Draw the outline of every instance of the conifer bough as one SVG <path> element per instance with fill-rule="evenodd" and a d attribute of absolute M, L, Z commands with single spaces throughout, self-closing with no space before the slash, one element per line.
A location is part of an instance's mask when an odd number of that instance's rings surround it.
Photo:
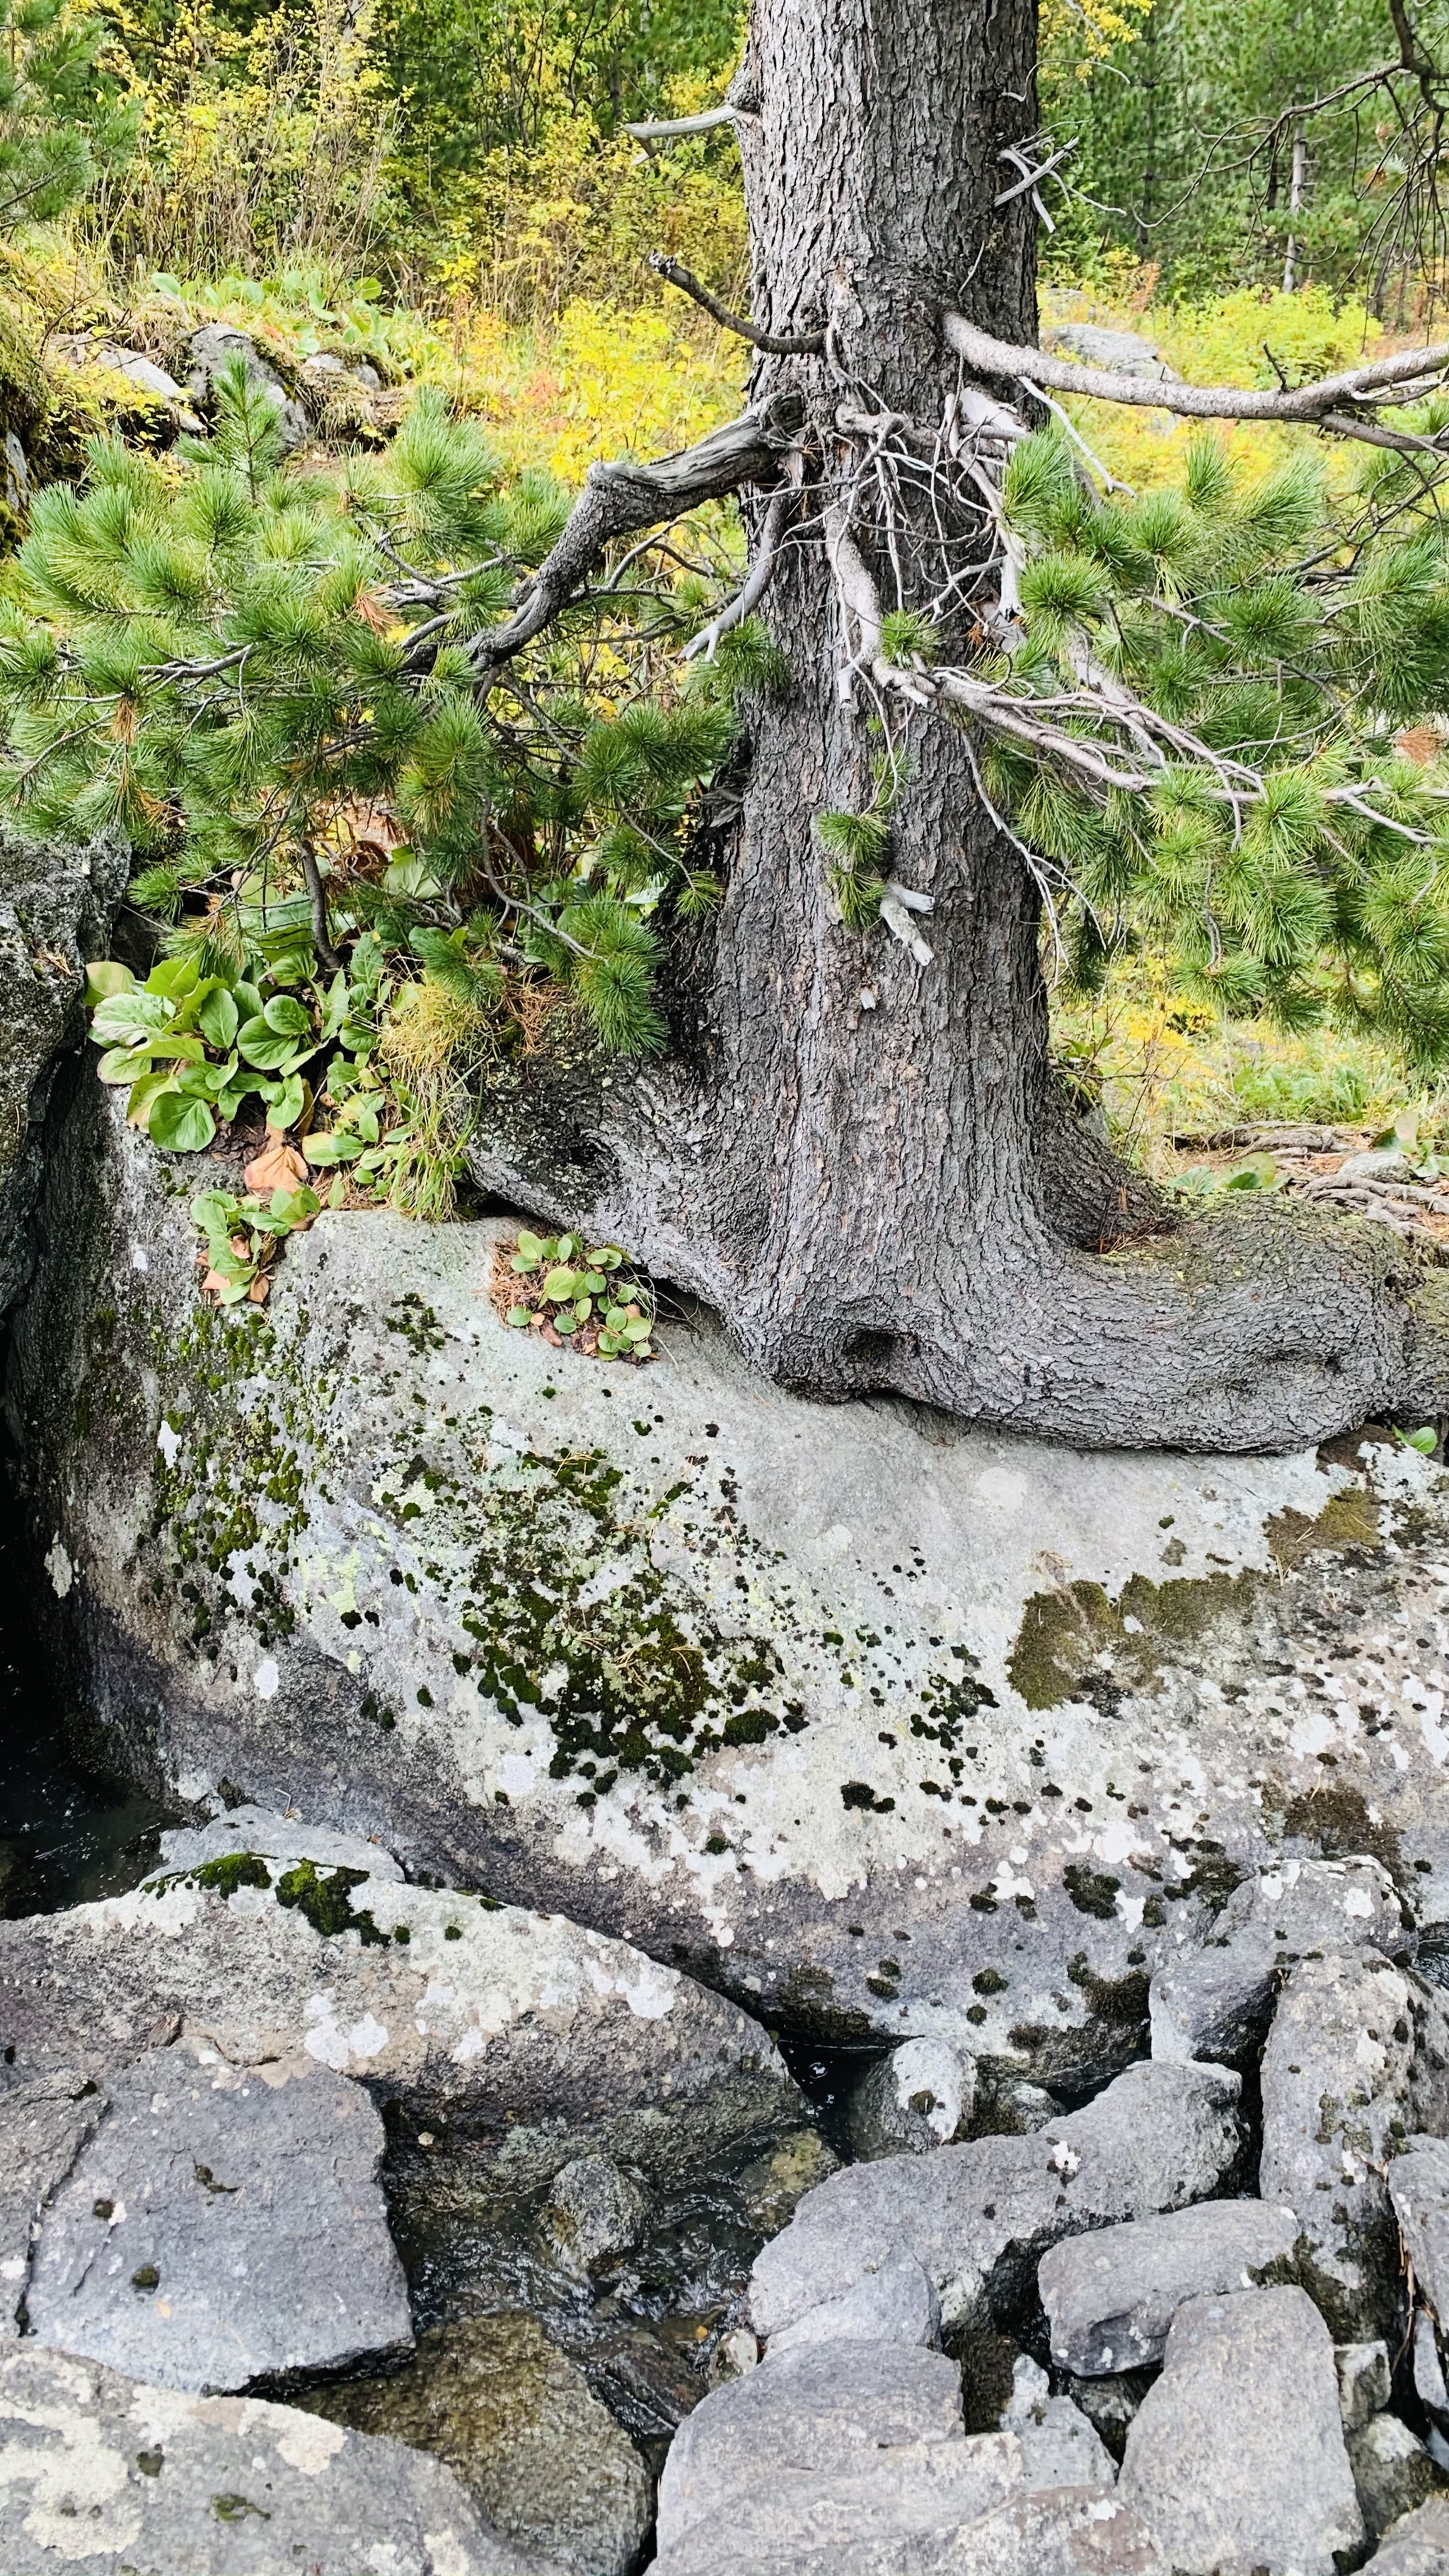
<path fill-rule="evenodd" d="M 1426 1070 L 1449 1057 L 1449 846 L 1441 771 L 1404 758 L 1397 733 L 1449 706 L 1449 588 L 1434 498 L 1445 461 L 1444 348 L 1275 396 L 1140 385 L 1069 368 L 1035 350 L 1034 191 L 1003 180 L 1038 160 L 1033 7 L 1016 0 L 758 0 L 729 109 L 745 168 L 758 351 L 745 419 L 664 465 L 597 467 L 565 521 L 523 543 L 506 506 L 404 431 L 389 482 L 330 519 L 254 474 L 266 543 L 236 525 L 216 471 L 191 541 L 218 570 L 176 572 L 159 538 L 138 556 L 119 500 L 57 503 L 29 549 L 30 601 L 6 653 L 14 758 L 41 784 L 41 814 L 134 821 L 95 781 L 116 777 L 118 723 L 153 799 L 190 800 L 189 843 L 255 870 L 333 796 L 394 795 L 440 903 L 411 933 L 428 972 L 456 982 L 544 969 L 577 994 L 597 1033 L 586 1049 L 545 1038 L 484 1066 L 468 1155 L 477 1179 L 548 1225 L 607 1242 L 716 1307 L 745 1357 L 780 1381 L 827 1398 L 892 1390 L 971 1418 L 1081 1444 L 1244 1449 L 1307 1445 L 1374 1415 L 1449 1410 L 1449 1298 L 1388 1229 L 1268 1203 L 1181 1225 L 1095 1135 L 1048 1059 L 1044 950 L 1090 983 L 1135 939 L 1169 951 L 1186 988 L 1297 1027 L 1329 1012 L 1380 1030 Z M 1331 489 L 1306 441 L 1252 485 L 1236 480 L 1210 430 L 1193 443 L 1183 489 L 1134 498 L 1107 484 L 1049 396 L 1068 391 L 1353 434 L 1364 471 Z M 680 617 L 699 589 L 658 593 L 688 510 L 742 491 L 755 554 L 734 607 L 720 598 L 680 682 Z M 572 671 L 597 685 L 602 627 L 640 574 L 655 605 L 635 613 L 656 700 L 584 722 Z M 151 582 L 152 645 L 106 608 Z M 696 880 L 700 825 L 724 886 L 713 913 Z M 331 876 L 332 921 L 364 892 Z M 89 707 L 110 748 L 72 743 Z"/>

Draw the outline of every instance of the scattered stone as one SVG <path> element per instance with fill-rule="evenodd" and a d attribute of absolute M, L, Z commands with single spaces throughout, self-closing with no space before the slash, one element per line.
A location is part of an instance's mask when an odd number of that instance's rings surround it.
<path fill-rule="evenodd" d="M 1449 2396 L 1434 2318 L 1428 2310 L 1421 2307 L 1416 2312 L 1413 2323 L 1412 2352 L 1412 2373 L 1416 2393 L 1441 2434 L 1449 2423 Z"/>
<path fill-rule="evenodd" d="M 223 325 L 206 325 L 192 334 L 188 344 L 187 388 L 193 401 L 204 407 L 209 403 L 217 376 L 240 356 L 245 365 L 248 382 L 272 393 L 278 400 L 278 426 L 286 454 L 302 446 L 311 437 L 311 426 L 303 406 L 289 396 L 277 369 L 259 353 L 255 341 L 247 334 Z"/>
<path fill-rule="evenodd" d="M 1179 381 L 1171 367 L 1161 359 L 1152 343 L 1139 335 L 1090 324 L 1069 322 L 1052 326 L 1043 333 L 1044 346 L 1076 362 L 1122 374 L 1165 382 Z"/>
<path fill-rule="evenodd" d="M 1162 2375 L 1147 2393 L 1128 2434 L 1118 2494 L 1141 2514 L 1173 2566 L 1239 2576 L 1264 2567 L 1298 2576 L 1335 2576 L 1335 2552 L 1356 2549 L 1364 2535 L 1341 2425 L 1337 2376 L 1328 2330 L 1304 2290 L 1287 2286 L 1192 2300 L 1179 2309 L 1168 2336 Z"/>
<path fill-rule="evenodd" d="M 1380 2340 L 1336 2346 L 1335 2359 L 1339 2382 L 1341 2415 L 1346 2435 L 1360 2431 L 1388 2404 L 1391 2391 L 1391 2372 L 1387 2344 Z"/>
<path fill-rule="evenodd" d="M 816 2128 L 806 2127 L 792 2130 L 739 2172 L 735 2186 L 746 2219 L 761 2235 L 774 2236 L 789 2222 L 802 2197 L 838 2169 L 840 2161 Z"/>
<path fill-rule="evenodd" d="M 348 2432 L 294 2408 L 251 2399 L 197 2397 L 137 2382 L 92 2362 L 75 2360 L 26 2341 L 0 2350 L 0 2562 L 7 2576 L 128 2576 L 128 2571 L 195 2571 L 195 2576 L 305 2568 L 308 2576 L 360 2576 L 360 2571 L 386 2568 L 391 2576 L 550 2576 L 542 2561 L 521 2554 L 488 2526 L 449 2469 L 422 2451 Z"/>
<path fill-rule="evenodd" d="M 1187 2299 L 1252 2287 L 1264 2267 L 1291 2255 L 1299 2226 L 1294 2212 L 1251 2200 L 1215 2201 L 1066 2239 L 1044 2254 L 1038 2272 L 1038 2289 L 1049 2320 L 1053 2361 L 1075 2374 L 1118 2373 L 1160 2361 L 1174 2314 Z"/>
<path fill-rule="evenodd" d="M 768 2338 L 901 2254 L 914 2256 L 937 2289 L 946 2326 L 988 2323 L 991 2304 L 1028 2290 L 1037 2257 L 1060 2238 L 1085 2229 L 1176 2208 L 1203 2197 L 1218 2185 L 1238 2154 L 1238 2076 L 1225 2068 L 1137 2063 L 1089 2104 L 1028 2138 L 992 2136 L 918 2156 L 846 2168 L 802 2201 L 789 2227 L 760 2251 L 749 2285 L 752 2322 Z"/>
<path fill-rule="evenodd" d="M 386 2434 L 435 2455 L 457 2474 L 482 2513 L 513 2541 L 557 2561 L 578 2576 L 630 2576 L 650 2527 L 652 2487 L 639 2453 L 605 2407 L 592 2395 L 582 2373 L 527 2315 L 503 2313 L 425 2331 L 411 2362 L 389 2376 L 318 2389 L 302 2401 L 319 2416 L 366 2434 Z"/>
<path fill-rule="evenodd" d="M 378 2099 L 400 2098 L 425 2127 L 466 2116 L 481 2131 L 497 2130 L 497 2178 L 527 2190 L 587 2150 L 610 2154 L 651 2175 L 707 2158 L 802 2108 L 799 2094 L 767 2035 L 739 2009 L 637 1951 L 557 1917 L 497 1906 L 491 1900 L 303 1862 L 283 1871 L 263 1858 L 230 1854 L 187 1874 L 60 1914 L 0 1922 L 0 2046 L 13 2047 L 20 2077 L 74 2069 L 99 2082 L 142 2049 L 160 2013 L 236 2068 L 307 2059 L 365 2080 Z"/>
<path fill-rule="evenodd" d="M 1348 2454 L 1368 2538 L 1378 2540 L 1394 2522 L 1449 2489 L 1449 2477 L 1400 2417 L 1383 2411 L 1348 2439 Z"/>
<path fill-rule="evenodd" d="M 604 2267 L 635 2245 L 643 2227 L 647 2204 L 644 2194 L 610 2157 L 594 2154 L 574 2159 L 554 2174 L 548 2200 L 540 2214 L 540 2230 L 552 2254 L 565 2268 L 586 2276 Z"/>
<path fill-rule="evenodd" d="M 1449 2141 L 1437 2136 L 1414 2135 L 1389 2167 L 1388 2186 L 1393 2212 L 1419 2287 L 1438 2318 L 1449 2318 Z"/>
<path fill-rule="evenodd" d="M 1386 2530 L 1369 2565 L 1375 2576 L 1443 2576 L 1449 2565 L 1449 2500 L 1437 2496 Z"/>
<path fill-rule="evenodd" d="M 806 2312 L 770 2339 L 770 2358 L 802 2345 L 844 2341 L 903 2344 L 920 2348 L 936 2348 L 940 2335 L 940 2305 L 933 2285 L 919 2263 L 908 2256 L 864 2275 L 849 2291 Z"/>
<path fill-rule="evenodd" d="M 662 2547 L 650 2576 L 899 2576 L 899 2571 L 959 2568 L 963 2538 L 974 2540 L 983 2518 L 998 2501 L 1022 2491 L 1021 2447 L 1015 2436 L 997 2433 L 964 2439 L 889 2447 L 874 2459 L 864 2447 L 855 2472 L 782 2471 L 732 2500 L 727 2517 L 695 2519 Z M 1071 2576 L 1085 2576 L 1079 2561 Z"/>
<path fill-rule="evenodd" d="M 38 2340 L 161 2386 L 200 2392 L 236 2389 L 261 2376 L 342 2364 L 413 2341 L 407 2294 L 377 2177 L 386 2142 L 381 2120 L 365 2089 L 305 2059 L 237 2075 L 209 2050 L 158 2048 L 111 2079 L 109 2107 L 43 2214 L 27 2301 L 30 2329 Z"/>
<path fill-rule="evenodd" d="M 1002 2429 L 1016 2433 L 1022 2444 L 1025 2483 L 1030 2490 L 1059 2487 L 1110 2492 L 1116 2481 L 1116 2466 L 1090 2421 L 1066 2395 L 1052 2396 L 1047 2374 L 1025 2354 L 1015 2364 L 1013 2398 L 1002 2417 Z"/>
<path fill-rule="evenodd" d="M 849 2108 L 850 2142 L 857 2160 L 872 2160 L 904 2152 L 923 2153 L 959 2138 L 970 2119 L 975 2099 L 974 2061 L 943 2040 L 915 2039 L 906 2042 L 872 2067 L 852 2096 Z"/>
<path fill-rule="evenodd" d="M 105 2094 L 79 2076 L 58 2070 L 27 2080 L 0 2066 L 0 2340 L 19 2335 L 30 2274 L 33 2243 L 42 2210 L 73 2167 L 76 2157 L 108 2107 Z"/>
<path fill-rule="evenodd" d="M 1097 2431 L 1110 2455 L 1119 2462 L 1123 2455 L 1127 2433 L 1157 2372 L 1148 2370 L 1116 2374 L 1066 2378 L 1063 2393 L 1069 2396 Z"/>
<path fill-rule="evenodd" d="M 1032 2135 L 1063 2115 L 1064 2106 L 1046 2088 L 1025 2078 L 998 2075 L 984 2095 L 978 2082 L 977 2111 L 972 2125 L 976 2134 Z"/>
<path fill-rule="evenodd" d="M 1263 2034 L 1278 1981 L 1308 1952 L 1321 1949 L 1374 1949 L 1386 1955 L 1401 1948 L 1405 1938 L 1400 1901 L 1389 1874 L 1378 1861 L 1364 1854 L 1344 1861 L 1291 1857 L 1240 1884 L 1204 1932 L 1191 1927 L 1151 1978 L 1149 2005 L 1154 2058 L 1241 2060 Z"/>
<path fill-rule="evenodd" d="M 757 2340 L 747 2327 L 735 2327 L 720 2337 L 711 2358 L 709 2373 L 710 2385 L 717 2386 L 758 2366 L 761 2358 Z"/>
<path fill-rule="evenodd" d="M 1409 2120 L 1416 2018 L 1443 2019 L 1443 2005 L 1372 1951 L 1306 1957 L 1290 1972 L 1262 2060 L 1263 2142 L 1258 2184 L 1264 2200 L 1289 2204 L 1297 2211 L 1302 2232 L 1297 2258 L 1337 2341 L 1369 2339 L 1392 2332 L 1398 2296 L 1399 2248 L 1385 2174 Z"/>

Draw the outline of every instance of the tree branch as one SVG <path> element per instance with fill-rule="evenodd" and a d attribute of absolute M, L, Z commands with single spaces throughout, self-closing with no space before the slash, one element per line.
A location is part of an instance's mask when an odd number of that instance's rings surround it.
<path fill-rule="evenodd" d="M 821 355 L 825 349 L 824 333 L 792 336 L 773 335 L 731 312 L 686 266 L 665 255 L 657 253 L 650 256 L 649 265 L 659 275 L 695 301 L 718 325 L 767 353 L 779 355 Z"/>
<path fill-rule="evenodd" d="M 1375 444 L 1399 443 L 1398 437 L 1354 418 L 1340 406 L 1368 399 L 1390 387 L 1449 370 L 1449 343 L 1405 352 L 1302 387 L 1279 390 L 1199 387 L 1171 381 L 1146 380 L 1064 361 L 1040 351 L 1004 343 L 977 329 L 957 313 L 943 315 L 943 334 L 948 346 L 979 375 L 1010 379 L 1124 405 L 1165 410 L 1182 417 L 1287 422 L 1322 427 Z M 1407 440 L 1412 445 L 1437 443 Z"/>
<path fill-rule="evenodd" d="M 681 658 L 687 662 L 702 652 L 711 660 L 720 639 L 740 625 L 751 614 L 772 578 L 781 538 L 794 494 L 784 485 L 772 497 L 767 510 L 756 560 L 739 592 L 712 621 L 684 646 Z"/>
<path fill-rule="evenodd" d="M 708 500 L 724 498 L 746 483 L 772 482 L 805 411 L 802 399 L 784 390 L 760 408 L 716 430 L 692 448 L 653 464 L 614 462 L 593 464 L 558 542 L 524 588 L 509 619 L 470 638 L 465 646 L 476 678 L 480 680 L 520 651 L 566 608 L 606 548 L 618 538 L 674 518 Z M 433 645 L 425 663 L 413 667 L 430 667 L 437 648 Z"/>
<path fill-rule="evenodd" d="M 675 119 L 653 120 L 625 123 L 621 129 L 632 138 L 645 143 L 714 130 L 725 125 L 734 125 L 742 110 L 730 105 L 722 105 L 693 115 Z"/>

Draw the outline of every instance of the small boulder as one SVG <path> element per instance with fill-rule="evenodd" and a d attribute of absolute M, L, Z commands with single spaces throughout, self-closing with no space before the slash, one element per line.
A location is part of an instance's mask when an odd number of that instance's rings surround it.
<path fill-rule="evenodd" d="M 1066 2375 L 1063 2394 L 1069 2395 L 1098 2433 L 1110 2455 L 1119 2462 L 1123 2455 L 1127 2433 L 1156 2374 L 1152 2369 L 1086 2377 Z"/>
<path fill-rule="evenodd" d="M 411 2576 L 550 2576 L 542 2561 L 524 2556 L 487 2525 L 451 2470 L 423 2451 L 341 2430 L 293 2407 L 259 2401 L 182 2395 L 23 2341 L 0 2351 L 0 2563 L 7 2576 L 56 2576 L 67 2566 L 98 2576 L 131 2568 L 212 2576 L 306 2568 L 308 2576 L 360 2576 L 360 2571 L 386 2568 Z"/>
<path fill-rule="evenodd" d="M 1348 2436 L 1348 2453 L 1368 2538 L 1378 2540 L 1400 2517 L 1412 2513 L 1431 2498 L 1449 2491 L 1449 2478 L 1401 2417 L 1381 2411 L 1361 2430 Z"/>
<path fill-rule="evenodd" d="M 1388 2185 L 1393 2212 L 1418 2285 L 1437 2317 L 1449 2317 L 1449 2141 L 1433 2136 L 1414 2135 L 1408 2139 L 1405 2150 L 1389 2166 Z"/>
<path fill-rule="evenodd" d="M 1388 1955 L 1404 1942 L 1400 1903 L 1391 1879 L 1378 1861 L 1364 1854 L 1347 1860 L 1291 1859 L 1242 1883 L 1203 1933 L 1190 1937 L 1157 1968 L 1148 1992 L 1154 2058 L 1240 2060 L 1263 2034 L 1278 1981 L 1308 1952 L 1321 1949 L 1372 1949 Z"/>
<path fill-rule="evenodd" d="M 1117 2373 L 1160 2361 L 1174 2314 L 1187 2299 L 1253 2287 L 1256 2272 L 1291 2253 L 1299 2230 L 1295 2213 L 1257 2200 L 1215 2201 L 1066 2239 L 1042 2256 L 1037 2286 L 1048 2317 L 1053 2361 L 1075 2374 Z"/>
<path fill-rule="evenodd" d="M 747 2222 L 764 2236 L 775 2236 L 789 2221 L 801 2199 L 838 2169 L 839 2159 L 817 2129 L 805 2127 L 790 2130 L 740 2171 L 734 2186 Z"/>
<path fill-rule="evenodd" d="M 630 2576 L 650 2527 L 653 2494 L 644 2463 L 621 2427 L 590 2391 L 582 2373 L 527 2315 L 503 2313 L 425 2331 L 412 2360 L 393 2375 L 316 2390 L 304 2402 L 332 2425 L 406 2442 L 448 2464 L 489 2520 L 520 2546 L 543 2553 L 579 2576 Z"/>
<path fill-rule="evenodd" d="M 1194 2300 L 1179 2309 L 1168 2336 L 1162 2375 L 1145 2397 L 1127 2438 L 1118 2496 L 1138 2511 L 1173 2565 L 1223 2576 L 1250 2576 L 1253 2570 L 1292 2571 L 1292 2576 L 1335 2576 L 1335 2553 L 1357 2549 L 1364 2531 L 1342 2430 L 1337 2377 L 1328 2330 L 1304 2291 L 1285 2286 Z"/>
<path fill-rule="evenodd" d="M 311 436 L 311 426 L 304 407 L 290 396 L 276 367 L 260 354 L 251 335 L 223 325 L 207 325 L 193 333 L 187 347 L 187 389 L 193 401 L 204 407 L 208 404 L 217 375 L 239 357 L 244 363 L 249 383 L 264 389 L 277 398 L 278 425 L 287 453 L 303 446 Z"/>
<path fill-rule="evenodd" d="M 1047 2374 L 1025 2354 L 1015 2364 L 1012 2399 L 1001 2418 L 1002 2429 L 1016 2434 L 1021 2441 L 1025 2481 L 1029 2490 L 1057 2487 L 1111 2491 L 1116 2481 L 1116 2466 L 1092 2424 L 1067 2395 L 1052 2396 Z"/>
<path fill-rule="evenodd" d="M 916 2156 L 845 2168 L 802 2201 L 789 2227 L 762 2249 L 751 2276 L 750 2307 L 755 2330 L 768 2338 L 895 2258 L 913 2255 L 937 2289 L 946 2325 L 987 2324 L 993 2298 L 1009 2299 L 1029 2289 L 1036 2258 L 1058 2239 L 1077 2231 L 1180 2206 L 1205 2196 L 1219 2184 L 1238 2153 L 1238 2076 L 1221 2067 L 1156 2065 L 1139 2061 L 1087 2105 L 1030 2137 L 991 2136 Z"/>
<path fill-rule="evenodd" d="M 919 2038 L 907 2041 L 873 2066 L 853 2093 L 849 2108 L 850 2142 L 857 2160 L 873 2160 L 903 2152 L 921 2154 L 957 2139 L 970 2121 L 975 2097 L 974 2061 L 943 2040 Z"/>
<path fill-rule="evenodd" d="M 1349 2342 L 1392 2332 L 1398 2296 L 1399 2246 L 1385 2176 L 1410 2111 L 1417 2019 L 1442 2019 L 1443 2006 L 1375 1952 L 1306 1956 L 1292 1971 L 1282 1994 L 1262 2061 L 1263 2141 L 1258 2184 L 1264 2200 L 1295 2207 L 1302 2227 L 1299 2257 L 1336 2339 Z"/>
<path fill-rule="evenodd" d="M 538 2226 L 545 2247 L 563 2267 L 585 2277 L 606 2267 L 639 2241 L 648 2202 L 638 2185 L 609 2157 L 595 2154 L 574 2159 L 555 2174 Z"/>
<path fill-rule="evenodd" d="M 1449 2499 L 1437 2496 L 1387 2529 L 1369 2565 L 1375 2576 L 1443 2576 L 1449 2565 Z"/>
<path fill-rule="evenodd" d="M 1361 2431 L 1388 2403 L 1391 2391 L 1391 2371 L 1387 2344 L 1381 2340 L 1336 2346 L 1335 2359 L 1339 2382 L 1341 2415 L 1346 2434 Z"/>
<path fill-rule="evenodd" d="M 377 2177 L 386 2142 L 381 2119 L 364 2088 L 306 2060 L 238 2075 L 210 2051 L 156 2049 L 112 2079 L 109 2107 L 43 2214 L 26 2305 L 37 2342 L 98 2360 L 151 2383 L 200 2392 L 241 2388 L 258 2376 L 333 2366 L 412 2343 L 408 2296 Z"/>
<path fill-rule="evenodd" d="M 907 2256 L 866 2275 L 839 2298 L 811 2309 L 773 2337 L 769 2349 L 772 2358 L 801 2345 L 843 2341 L 902 2344 L 919 2348 L 935 2348 L 940 2340 L 940 2309 L 934 2286 L 918 2262 Z"/>

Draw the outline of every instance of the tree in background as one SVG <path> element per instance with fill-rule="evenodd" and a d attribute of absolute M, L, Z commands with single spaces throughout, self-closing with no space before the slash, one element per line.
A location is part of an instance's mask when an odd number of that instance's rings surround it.
<path fill-rule="evenodd" d="M 0 235 L 13 236 L 20 228 L 60 216 L 85 196 L 102 173 L 123 163 L 133 146 L 138 124 L 137 108 L 102 59 L 111 37 L 103 20 L 72 15 L 59 0 L 0 0 Z"/>
<path fill-rule="evenodd" d="M 675 459 L 595 467 L 567 517 L 547 490 L 514 489 L 434 408 L 379 468 L 285 473 L 241 382 L 178 507 L 155 470 L 102 444 L 85 494 L 48 494 L 20 563 L 3 662 L 14 791 L 38 819 L 120 824 L 158 852 L 144 895 L 178 915 L 160 986 L 107 996 L 102 1034 L 159 1142 L 185 1143 L 177 1100 L 222 1112 L 258 1074 L 294 1122 L 311 1087 L 338 1158 L 374 1053 L 381 958 L 410 945 L 436 1009 L 511 1016 L 514 1032 L 477 1051 L 470 1165 L 480 1184 L 708 1299 L 750 1361 L 783 1382 L 834 1397 L 888 1388 L 972 1417 L 1077 1442 L 1267 1448 L 1319 1439 L 1379 1411 L 1449 1404 L 1438 1285 L 1388 1232 L 1266 1206 L 1180 1226 L 1092 1132 L 1048 1062 L 1044 942 L 1090 978 L 1146 925 L 1205 991 L 1299 1027 L 1328 1011 L 1386 1031 L 1423 1067 L 1449 1056 L 1449 856 L 1440 772 L 1403 756 L 1397 732 L 1449 695 L 1449 592 L 1440 519 L 1449 346 L 1398 354 L 1317 384 L 1260 392 L 1152 384 L 1073 367 L 1034 348 L 1036 201 L 1045 173 L 1028 0 L 757 0 L 744 65 L 710 121 L 739 140 L 750 222 L 756 369 L 745 415 Z M 1113 489 L 1058 409 L 1066 392 L 1171 408 L 1203 423 L 1182 492 Z M 1289 426 L 1301 443 L 1255 484 L 1238 485 L 1209 426 L 1221 419 Z M 709 506 L 742 493 L 751 561 L 733 599 L 708 601 Z"/>

